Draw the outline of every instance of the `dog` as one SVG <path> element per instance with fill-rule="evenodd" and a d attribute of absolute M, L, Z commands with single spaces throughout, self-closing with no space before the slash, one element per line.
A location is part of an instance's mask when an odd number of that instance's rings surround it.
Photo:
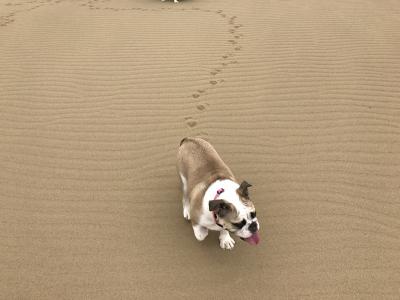
<path fill-rule="evenodd" d="M 260 226 L 256 215 L 256 211 L 254 205 L 250 199 L 248 189 L 251 185 L 247 181 L 243 181 L 239 184 L 229 167 L 226 165 L 212 145 L 204 139 L 196 137 L 185 137 L 180 143 L 177 156 L 177 170 L 182 183 L 183 197 L 182 201 L 184 218 L 191 221 L 195 237 L 198 241 L 202 241 L 208 236 L 208 230 L 219 231 L 220 248 L 232 250 L 236 241 L 230 236 L 230 232 L 253 245 L 257 245 L 260 241 L 259 234 L 259 230 Z"/>
<path fill-rule="evenodd" d="M 174 0 L 174 3 L 179 3 L 179 1 L 178 0 Z M 161 0 L 161 2 L 165 2 L 165 0 Z"/>

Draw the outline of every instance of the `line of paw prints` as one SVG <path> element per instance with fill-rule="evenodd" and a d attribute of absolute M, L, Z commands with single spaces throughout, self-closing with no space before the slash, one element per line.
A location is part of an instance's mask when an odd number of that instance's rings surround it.
<path fill-rule="evenodd" d="M 13 2 L 5 3 L 4 6 L 17 8 L 16 10 L 12 11 L 8 14 L 3 16 L 0 16 L 0 26 L 6 26 L 11 23 L 15 22 L 15 16 L 19 13 L 31 11 L 39 8 L 45 5 L 62 2 L 61 1 L 63 0 L 33 0 L 29 1 L 24 1 L 12 3 Z"/>
<path fill-rule="evenodd" d="M 20 6 L 28 4 L 33 4 L 39 2 L 39 0 L 32 0 L 30 1 L 26 1 L 14 2 L 10 2 L 3 4 L 6 6 Z"/>
<path fill-rule="evenodd" d="M 231 47 L 231 50 L 221 56 L 221 62 L 214 68 L 210 72 L 210 78 L 207 85 L 203 88 L 192 92 L 191 97 L 197 100 L 195 105 L 198 112 L 206 112 L 209 108 L 210 104 L 201 101 L 201 97 L 219 85 L 226 81 L 220 76 L 226 68 L 230 65 L 238 63 L 235 58 L 237 51 L 243 50 L 239 40 L 244 36 L 240 32 L 240 28 L 244 25 L 237 23 L 237 16 L 230 17 L 222 10 L 208 10 L 197 8 L 176 8 L 176 6 L 172 7 L 162 7 L 158 9 L 150 9 L 137 7 L 125 8 L 119 8 L 108 6 L 100 6 L 99 3 L 111 2 L 111 0 L 89 0 L 86 2 L 81 4 L 81 6 L 85 6 L 93 10 L 129 11 L 137 10 L 140 11 L 159 11 L 170 10 L 177 11 L 175 10 L 186 11 L 199 11 L 207 13 L 214 13 L 227 20 L 228 30 L 230 37 L 227 41 Z M 194 118 L 189 116 L 184 118 L 187 127 L 192 128 L 196 127 L 198 123 Z M 201 135 L 208 135 L 204 131 Z"/>
<path fill-rule="evenodd" d="M 200 101 L 202 96 L 225 81 L 225 80 L 219 77 L 229 65 L 235 64 L 238 62 L 235 58 L 237 51 L 243 50 L 239 40 L 244 36 L 240 32 L 240 28 L 244 25 L 237 23 L 237 16 L 230 17 L 222 10 L 208 10 L 197 8 L 190 8 L 162 7 L 158 9 L 150 9 L 137 7 L 125 8 L 118 8 L 107 6 L 100 6 L 99 3 L 104 3 L 111 2 L 111 0 L 89 0 L 81 3 L 80 6 L 86 7 L 92 10 L 130 11 L 161 11 L 165 10 L 198 11 L 209 13 L 214 13 L 227 20 L 228 30 L 230 37 L 227 41 L 230 45 L 231 50 L 221 56 L 221 62 L 214 68 L 210 72 L 210 79 L 207 85 L 203 89 L 198 89 L 192 93 L 191 98 L 198 100 L 195 105 L 198 112 L 204 112 L 208 110 L 210 105 L 207 103 Z M 6 3 L 5 6 L 14 6 L 33 5 L 31 7 L 14 11 L 5 16 L 0 16 L 0 26 L 5 26 L 10 23 L 14 22 L 14 15 L 20 12 L 33 10 L 47 4 L 59 3 L 66 0 L 32 0 L 28 1 L 13 3 Z M 194 118 L 189 116 L 184 118 L 187 127 L 192 128 L 196 127 L 198 123 Z M 202 135 L 207 135 L 206 131 L 199 134 Z"/>
<path fill-rule="evenodd" d="M 202 96 L 206 94 L 214 88 L 221 84 L 225 82 L 225 81 L 221 76 L 226 68 L 230 65 L 239 63 L 236 59 L 237 52 L 242 50 L 240 40 L 244 35 L 240 32 L 240 28 L 244 25 L 238 23 L 236 16 L 229 17 L 223 10 L 213 11 L 208 10 L 205 12 L 213 12 L 217 14 L 221 17 L 227 20 L 228 24 L 228 31 L 230 35 L 230 39 L 226 41 L 230 44 L 231 50 L 221 56 L 221 61 L 217 67 L 210 71 L 210 79 L 207 86 L 202 89 L 199 89 L 192 94 L 192 98 L 197 100 L 195 104 L 196 109 L 198 113 L 204 113 L 210 108 L 210 104 L 206 102 L 201 101 Z M 194 129 L 198 125 L 198 121 L 193 117 L 189 116 L 184 118 L 186 126 L 190 129 Z M 200 132 L 196 135 L 205 136 L 209 134 L 206 132 Z"/>
<path fill-rule="evenodd" d="M 238 30 L 244 25 L 240 24 L 236 24 L 236 15 L 228 19 L 229 29 L 229 33 L 232 37 L 227 41 L 231 46 L 231 50 L 221 56 L 221 62 L 217 67 L 210 71 L 210 74 L 212 78 L 209 82 L 207 87 L 192 94 L 192 97 L 196 99 L 200 98 L 206 91 L 225 81 L 224 79 L 217 79 L 218 77 L 224 70 L 227 66 L 238 63 L 234 56 L 236 56 L 235 52 L 239 51 L 243 48 L 240 44 L 240 38 L 244 37 Z M 223 18 L 228 18 L 227 16 L 222 10 L 215 11 Z"/>

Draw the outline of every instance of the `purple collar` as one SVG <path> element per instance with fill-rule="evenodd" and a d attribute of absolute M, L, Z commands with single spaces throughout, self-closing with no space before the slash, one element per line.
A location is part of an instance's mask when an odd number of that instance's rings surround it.
<path fill-rule="evenodd" d="M 221 193 L 222 194 L 224 191 L 224 190 L 225 189 L 222 188 L 218 189 L 214 198 L 215 201 Z"/>
<path fill-rule="evenodd" d="M 214 195 L 214 200 L 218 200 L 217 199 L 224 191 L 224 189 L 223 188 L 219 188 L 217 191 L 215 197 Z M 214 222 L 215 220 L 216 225 L 221 226 L 219 227 L 223 227 L 223 226 L 219 224 L 217 220 L 218 220 L 218 216 L 217 216 L 216 212 L 213 212 Z"/>

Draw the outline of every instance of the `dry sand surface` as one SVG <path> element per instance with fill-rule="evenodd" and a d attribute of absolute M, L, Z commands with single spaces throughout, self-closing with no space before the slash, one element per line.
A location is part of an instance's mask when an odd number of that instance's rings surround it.
<path fill-rule="evenodd" d="M 177 4 L 155 0 L 30 0 L 0 0 L 0 299 L 400 299 L 400 2 L 392 0 L 280 0 L 190 0 Z M 180 184 L 175 168 L 175 155 L 180 138 L 197 134 L 211 141 L 238 177 L 252 183 L 252 195 L 262 227 L 260 245 L 255 247 L 238 240 L 232 252 L 219 249 L 216 233 L 201 244 L 195 240 L 191 227 L 182 217 Z"/>

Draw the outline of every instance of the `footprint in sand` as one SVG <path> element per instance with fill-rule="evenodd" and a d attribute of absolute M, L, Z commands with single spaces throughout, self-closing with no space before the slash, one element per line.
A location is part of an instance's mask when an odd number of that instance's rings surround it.
<path fill-rule="evenodd" d="M 216 69 L 213 71 L 209 73 L 212 75 L 216 75 L 222 71 L 220 69 Z"/>
<path fill-rule="evenodd" d="M 195 107 L 200 111 L 202 111 L 206 110 L 209 105 L 209 103 L 205 103 L 201 104 L 199 104 Z"/>
<path fill-rule="evenodd" d="M 197 135 L 197 136 L 202 137 L 207 137 L 209 134 L 206 132 L 199 132 Z"/>
<path fill-rule="evenodd" d="M 201 104 L 199 104 L 198 106 L 197 104 L 197 109 L 201 111 L 204 111 L 205 110 L 205 106 Z"/>
<path fill-rule="evenodd" d="M 198 98 L 202 95 L 201 94 L 205 92 L 205 90 L 200 89 L 195 92 L 197 93 L 192 94 L 192 97 L 194 98 Z"/>
<path fill-rule="evenodd" d="M 196 126 L 197 125 L 197 121 L 195 120 L 191 117 L 185 117 L 185 121 L 187 125 L 188 126 L 192 128 Z"/>

